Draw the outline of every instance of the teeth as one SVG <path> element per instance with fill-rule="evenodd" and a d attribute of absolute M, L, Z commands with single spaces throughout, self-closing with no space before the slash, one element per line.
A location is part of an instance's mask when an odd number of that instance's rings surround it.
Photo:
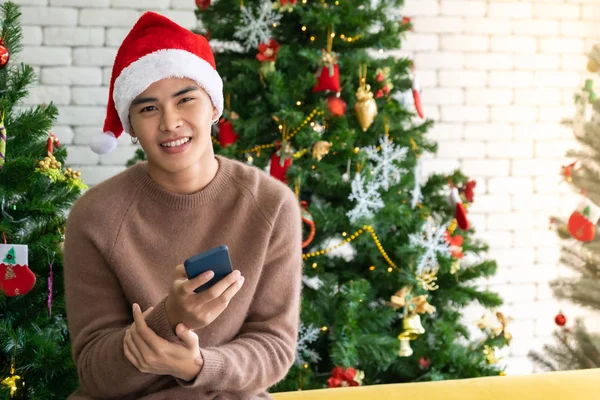
<path fill-rule="evenodd" d="M 188 138 L 183 138 L 185 139 L 180 139 L 172 142 L 164 143 L 166 144 L 161 144 L 162 147 L 176 147 L 186 143 L 192 139 Z"/>

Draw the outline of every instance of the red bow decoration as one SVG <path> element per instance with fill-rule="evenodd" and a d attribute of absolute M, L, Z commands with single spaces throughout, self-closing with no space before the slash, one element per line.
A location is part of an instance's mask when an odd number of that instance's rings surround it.
<path fill-rule="evenodd" d="M 344 370 L 344 368 L 340 366 L 336 366 L 332 371 L 332 376 L 328 380 L 328 386 L 331 388 L 337 387 L 360 386 L 364 377 L 364 372 L 350 367 Z"/>
<path fill-rule="evenodd" d="M 270 39 L 270 43 L 262 43 L 258 46 L 259 54 L 256 55 L 256 57 L 259 61 L 264 62 L 268 61 L 275 62 L 278 51 L 280 46 L 278 42 L 274 39 Z"/>
<path fill-rule="evenodd" d="M 446 231 L 445 239 L 450 246 L 451 252 L 452 257 L 459 259 L 463 258 L 462 246 L 464 242 L 462 235 L 451 236 L 450 232 Z"/>

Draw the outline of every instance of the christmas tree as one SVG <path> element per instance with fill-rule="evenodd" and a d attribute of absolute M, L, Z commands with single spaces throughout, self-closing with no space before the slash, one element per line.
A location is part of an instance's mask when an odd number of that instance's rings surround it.
<path fill-rule="evenodd" d="M 28 94 L 28 88 L 35 80 L 33 69 L 16 61 L 15 55 L 20 51 L 22 36 L 19 20 L 21 15 L 18 6 L 11 2 L 4 2 L 0 7 L 1 34 L 0 49 L 0 185 L 1 216 L 0 225 L 0 389 L 7 398 L 64 399 L 77 387 L 77 377 L 72 358 L 65 316 L 61 246 L 64 233 L 65 212 L 85 188 L 77 172 L 63 166 L 66 156 L 66 149 L 50 131 L 58 110 L 53 104 L 41 105 L 31 109 L 23 109 L 20 103 Z"/>
<path fill-rule="evenodd" d="M 581 146 L 579 150 L 568 151 L 567 155 L 573 162 L 562 167 L 562 173 L 565 179 L 581 196 L 581 200 L 569 218 L 553 217 L 552 224 L 565 243 L 562 247 L 561 263 L 575 271 L 575 276 L 556 280 L 551 285 L 556 297 L 591 310 L 600 310 L 600 253 L 599 242 L 595 234 L 595 226 L 600 216 L 600 178 L 599 172 L 600 162 L 600 101 L 593 88 L 594 84 L 593 79 L 587 79 L 583 87 L 575 96 L 575 117 L 565 123 L 572 127 L 575 136 Z M 564 370 L 594 368 L 600 367 L 600 335 L 590 333 L 586 328 L 583 319 L 576 319 L 573 324 L 569 323 L 568 313 L 559 312 L 554 320 L 560 328 L 554 332 L 555 344 L 544 346 L 544 353 L 531 352 L 529 356 L 543 368 L 549 370 Z M 600 46 L 595 46 L 589 55 L 587 68 L 590 73 L 598 73 L 600 69 Z"/>
<path fill-rule="evenodd" d="M 494 275 L 496 263 L 481 257 L 488 247 L 473 237 L 466 209 L 473 200 L 474 183 L 458 171 L 448 176 L 436 174 L 423 181 L 420 171 L 421 160 L 435 153 L 437 145 L 427 139 L 426 133 L 433 123 L 424 117 L 414 65 L 410 59 L 380 56 L 384 51 L 401 48 L 401 40 L 411 28 L 410 19 L 397 16 L 403 1 L 398 0 L 270 1 L 197 0 L 198 33 L 211 38 L 219 73 L 223 78 L 227 110 L 214 130 L 213 142 L 216 153 L 251 164 L 287 183 L 297 194 L 305 226 L 303 294 L 300 331 L 296 361 L 285 379 L 272 388 L 271 392 L 355 385 L 463 378 L 503 374 L 494 353 L 510 341 L 505 318 L 496 308 L 503 302 L 496 294 L 478 288 L 477 281 Z M 488 309 L 477 325 L 482 333 L 476 339 L 461 318 L 461 309 L 475 301 Z M 142 151 L 128 165 L 145 158 Z"/>

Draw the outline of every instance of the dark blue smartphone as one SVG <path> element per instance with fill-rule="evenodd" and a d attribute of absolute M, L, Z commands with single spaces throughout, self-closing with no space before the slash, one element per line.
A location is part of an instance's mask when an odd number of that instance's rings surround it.
<path fill-rule="evenodd" d="M 194 256 L 185 261 L 184 266 L 189 280 L 205 272 L 211 270 L 214 272 L 214 277 L 207 283 L 195 289 L 196 294 L 208 289 L 217 283 L 232 272 L 232 265 L 228 247 L 224 245 L 209 250 Z"/>

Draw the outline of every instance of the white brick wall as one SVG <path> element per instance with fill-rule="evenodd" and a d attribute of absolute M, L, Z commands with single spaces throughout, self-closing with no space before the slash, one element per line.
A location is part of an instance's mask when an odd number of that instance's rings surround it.
<path fill-rule="evenodd" d="M 422 97 L 428 117 L 436 120 L 436 125 L 429 133 L 430 138 L 439 142 L 438 157 L 425 157 L 423 173 L 448 173 L 459 167 L 477 181 L 475 203 L 470 209 L 470 217 L 479 237 L 490 244 L 489 256 L 499 261 L 498 275 L 487 284 L 506 298 L 504 313 L 513 318 L 509 328 L 514 336 L 513 347 L 504 355 L 509 374 L 531 373 L 534 369 L 525 354 L 550 340 L 554 315 L 561 309 L 570 316 L 580 315 L 583 311 L 552 298 L 547 282 L 570 273 L 558 264 L 559 241 L 548 227 L 549 215 L 569 215 L 578 198 L 560 178 L 560 166 L 566 163 L 565 151 L 574 145 L 571 131 L 558 122 L 573 113 L 573 93 L 585 77 L 586 53 L 600 38 L 600 0 L 406 0 L 405 7 L 398 13 L 412 18 L 414 29 L 401 49 L 390 53 L 414 58 L 423 90 Z M 20 59 L 33 65 L 39 72 L 39 86 L 32 91 L 26 102 L 32 104 L 53 100 L 59 106 L 60 118 L 53 131 L 69 148 L 68 164 L 79 169 L 88 184 L 93 185 L 120 172 L 136 148 L 124 137 L 115 153 L 99 157 L 86 148 L 90 137 L 99 133 L 103 123 L 112 63 L 118 46 L 136 19 L 146 8 L 162 12 L 179 23 L 190 28 L 196 25 L 193 0 L 16 0 L 22 5 L 25 47 Z M 475 308 L 466 317 L 466 322 L 477 319 L 481 310 Z"/>

